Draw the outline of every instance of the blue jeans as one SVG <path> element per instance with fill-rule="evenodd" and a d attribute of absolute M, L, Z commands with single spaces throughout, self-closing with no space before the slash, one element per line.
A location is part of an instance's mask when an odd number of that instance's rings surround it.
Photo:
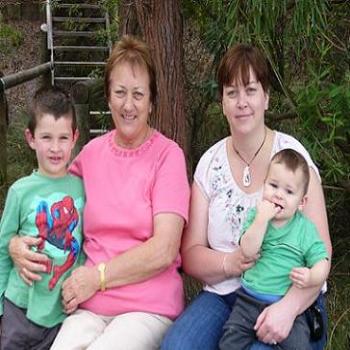
<path fill-rule="evenodd" d="M 161 346 L 161 350 L 217 350 L 219 342 L 223 334 L 223 327 L 231 312 L 237 295 L 233 293 L 223 296 L 218 295 L 214 293 L 203 291 L 199 295 L 187 308 L 174 323 L 166 334 Z M 255 342 L 250 350 L 270 350 L 275 347 L 259 342 Z M 320 341 L 311 343 L 313 350 L 322 350 L 326 342 L 326 333 Z M 323 312 L 324 320 L 326 320 L 326 314 L 324 306 L 324 299 L 322 295 L 318 299 L 319 306 Z"/>

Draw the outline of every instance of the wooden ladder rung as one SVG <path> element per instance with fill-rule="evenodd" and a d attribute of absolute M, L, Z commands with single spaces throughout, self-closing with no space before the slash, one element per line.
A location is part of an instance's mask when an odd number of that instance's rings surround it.
<path fill-rule="evenodd" d="M 72 23 L 76 22 L 77 23 L 105 23 L 105 18 L 95 17 L 97 18 L 79 17 L 58 17 L 54 16 L 52 18 L 54 22 L 67 22 Z"/>
<path fill-rule="evenodd" d="M 109 49 L 109 47 L 103 46 L 54 46 L 53 49 L 57 51 L 72 51 L 76 50 L 101 51 L 108 51 Z"/>
<path fill-rule="evenodd" d="M 81 81 L 90 80 L 93 78 L 89 77 L 56 77 L 58 76 L 54 77 L 54 80 L 61 81 Z"/>
<path fill-rule="evenodd" d="M 85 4 L 81 3 L 82 4 L 77 3 L 71 4 L 62 4 L 59 3 L 55 4 L 55 9 L 56 7 L 59 8 L 76 8 L 93 9 L 101 9 L 100 5 L 89 4 Z"/>
<path fill-rule="evenodd" d="M 69 65 L 73 65 L 80 66 L 78 65 L 85 66 L 90 66 L 88 65 L 97 66 L 103 66 L 107 63 L 103 62 L 85 61 L 54 61 L 54 65 L 59 65 L 64 66 Z"/>
<path fill-rule="evenodd" d="M 56 36 L 75 37 L 92 37 L 96 35 L 98 33 L 94 31 L 53 31 L 53 35 Z"/>

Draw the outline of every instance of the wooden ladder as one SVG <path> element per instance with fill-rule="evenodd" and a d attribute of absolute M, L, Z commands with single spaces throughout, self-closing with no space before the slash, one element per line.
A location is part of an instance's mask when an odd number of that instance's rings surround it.
<path fill-rule="evenodd" d="M 102 75 L 101 72 L 105 65 L 106 60 L 111 51 L 112 45 L 110 35 L 110 24 L 108 12 L 94 1 L 70 1 L 46 0 L 47 34 L 47 40 L 51 63 L 53 68 L 51 72 L 51 84 L 64 87 L 68 91 L 76 82 L 90 80 Z M 96 120 L 111 112 L 105 111 L 92 110 L 90 113 L 91 126 L 90 131 L 90 136 L 95 136 L 106 132 L 105 128 L 98 125 Z"/>
<path fill-rule="evenodd" d="M 110 25 L 108 13 L 100 6 L 86 1 L 84 2 L 76 1 L 69 3 L 53 0 L 47 0 L 46 4 L 48 39 L 48 49 L 50 53 L 52 66 L 54 67 L 52 71 L 52 84 L 60 85 L 62 83 L 66 87 L 77 81 L 87 80 L 92 78 L 96 70 L 104 67 L 106 59 L 111 51 L 110 29 Z"/>

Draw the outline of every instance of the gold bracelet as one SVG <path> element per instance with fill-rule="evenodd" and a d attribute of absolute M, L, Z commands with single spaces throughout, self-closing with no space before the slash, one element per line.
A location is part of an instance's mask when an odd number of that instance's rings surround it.
<path fill-rule="evenodd" d="M 105 275 L 106 265 L 105 263 L 101 263 L 98 265 L 98 269 L 100 276 L 100 291 L 105 291 L 106 287 L 106 282 Z"/>
<path fill-rule="evenodd" d="M 230 278 L 231 277 L 227 272 L 225 265 L 226 265 L 226 261 L 228 256 L 228 254 L 225 254 L 222 261 L 222 269 L 224 274 L 226 278 Z"/>

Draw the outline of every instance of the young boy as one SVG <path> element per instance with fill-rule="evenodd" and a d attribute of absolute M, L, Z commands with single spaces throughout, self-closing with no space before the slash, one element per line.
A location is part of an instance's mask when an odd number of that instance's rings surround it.
<path fill-rule="evenodd" d="M 19 179 L 9 189 L 0 225 L 0 313 L 2 320 L 1 349 L 48 349 L 53 341 L 65 316 L 61 305 L 61 286 L 63 281 L 74 268 L 82 262 L 83 256 L 80 252 L 82 240 L 82 214 L 85 198 L 82 182 L 78 177 L 67 174 L 67 165 L 78 137 L 74 109 L 68 96 L 58 88 L 39 89 L 34 96 L 28 127 L 25 131 L 25 136 L 29 145 L 36 153 L 38 169 L 29 176 Z M 8 245 L 13 235 L 29 235 L 42 238 L 37 250 L 49 256 L 50 262 L 45 265 L 47 271 L 41 275 L 41 280 L 28 285 L 21 278 L 8 253 Z"/>
<path fill-rule="evenodd" d="M 243 227 L 243 233 L 240 243 L 243 254 L 248 257 L 260 256 L 255 265 L 244 273 L 241 280 L 242 288 L 237 291 L 237 299 L 229 319 L 224 326 L 224 334 L 220 342 L 220 349 L 250 349 L 250 345 L 256 340 L 254 326 L 259 315 L 266 306 L 281 299 L 293 282 L 298 288 L 304 288 L 320 285 L 326 280 L 329 270 L 328 254 L 324 245 L 319 236 L 315 225 L 304 216 L 301 211 L 307 200 L 306 194 L 309 182 L 309 168 L 304 158 L 297 152 L 291 149 L 286 149 L 279 152 L 272 158 L 264 184 L 263 199 L 254 210 L 248 213 L 248 217 Z M 308 349 L 310 335 L 308 326 L 304 316 L 298 316 L 288 337 L 278 345 L 280 349 Z"/>

